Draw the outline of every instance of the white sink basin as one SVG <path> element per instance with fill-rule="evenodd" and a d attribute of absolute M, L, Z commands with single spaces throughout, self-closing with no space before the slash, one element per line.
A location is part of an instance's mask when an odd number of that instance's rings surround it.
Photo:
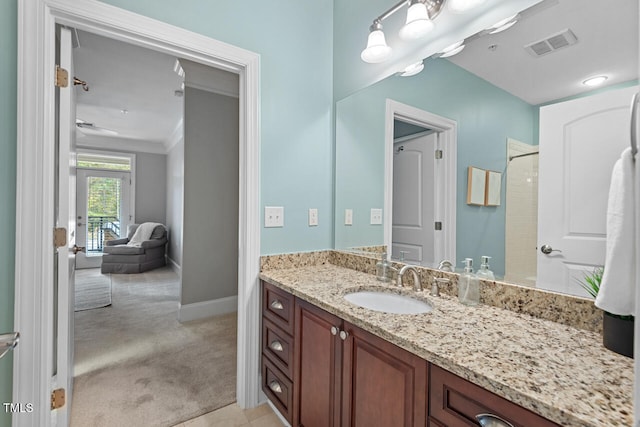
<path fill-rule="evenodd" d="M 347 294 L 344 297 L 347 301 L 358 306 L 372 310 L 381 312 L 397 314 L 418 314 L 431 312 L 433 309 L 432 305 L 426 302 L 406 296 L 397 294 L 375 291 L 360 291 Z"/>

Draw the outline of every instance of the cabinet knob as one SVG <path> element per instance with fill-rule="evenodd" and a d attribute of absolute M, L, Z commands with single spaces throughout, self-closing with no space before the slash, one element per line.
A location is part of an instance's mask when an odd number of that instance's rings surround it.
<path fill-rule="evenodd" d="M 276 299 L 272 301 L 270 305 L 273 309 L 279 310 L 283 310 L 284 308 L 283 304 L 278 300 Z"/>
<path fill-rule="evenodd" d="M 333 326 L 332 326 L 330 331 L 333 336 L 334 334 L 334 336 L 338 334 L 339 330 L 337 327 Z"/>
<path fill-rule="evenodd" d="M 282 389 L 280 384 L 275 380 L 274 380 L 269 383 L 269 388 L 274 392 L 279 394 L 282 393 Z"/>
<path fill-rule="evenodd" d="M 340 337 L 343 341 L 347 339 L 349 335 L 349 333 L 343 330 L 342 332 L 341 330 L 339 335 Z"/>
<path fill-rule="evenodd" d="M 278 352 L 282 352 L 283 351 L 283 347 L 281 343 L 277 340 L 275 340 L 270 343 L 269 347 L 273 350 Z"/>
<path fill-rule="evenodd" d="M 479 414 L 475 416 L 480 426 L 483 427 L 514 427 L 512 424 L 501 418 L 495 415 L 491 414 Z"/>

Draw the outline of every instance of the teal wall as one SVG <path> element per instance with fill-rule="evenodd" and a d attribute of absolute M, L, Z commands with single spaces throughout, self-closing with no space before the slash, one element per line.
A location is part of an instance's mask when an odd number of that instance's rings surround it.
<path fill-rule="evenodd" d="M 261 1 L 257 0 L 216 2 L 201 0 L 177 3 L 172 0 L 105 0 L 104 2 L 261 54 L 261 191 L 261 206 L 284 206 L 285 228 L 261 229 L 261 254 L 267 254 L 324 249 L 333 247 L 332 233 L 333 201 L 332 100 L 333 2 L 329 0 L 306 2 L 291 0 Z M 318 227 L 307 227 L 308 208 L 318 208 L 320 222 Z"/>
<path fill-rule="evenodd" d="M 0 72 L 0 106 L 0 201 L 0 233 L 3 237 L 3 243 L 0 247 L 0 333 L 13 331 L 14 271 L 15 200 L 16 166 L 16 71 L 17 49 L 17 0 L 2 0 L 0 4 Z M 0 405 L 4 402 L 11 402 L 12 374 L 12 358 L 10 354 L 0 360 Z M 10 426 L 11 418 L 0 406 L 0 427 Z"/>
<path fill-rule="evenodd" d="M 219 2 L 196 0 L 178 3 L 172 0 L 106 0 L 110 4 L 196 32 L 261 54 L 260 107 L 261 159 L 260 205 L 285 206 L 285 228 L 261 230 L 261 254 L 327 249 L 333 247 L 333 152 L 332 135 L 333 99 L 332 92 L 333 2 L 329 0 L 306 2 L 291 0 L 260 1 L 256 0 Z M 15 229 L 16 109 L 17 0 L 1 0 L 0 5 L 0 94 L 0 200 L 0 225 L 5 240 L 0 247 L 0 331 L 12 331 L 14 291 L 14 267 L 13 238 Z M 0 403 L 11 401 L 11 356 L 0 360 Z M 320 226 L 307 227 L 307 211 L 311 207 L 319 209 Z M 10 418 L 0 410 L 0 427 L 10 426 Z"/>
<path fill-rule="evenodd" d="M 384 149 L 385 101 L 389 98 L 456 121 L 458 125 L 457 182 L 457 260 L 472 256 L 478 263 L 481 255 L 493 256 L 492 266 L 498 275 L 504 274 L 505 191 L 503 182 L 502 203 L 499 207 L 470 206 L 466 204 L 467 166 L 503 172 L 503 181 L 506 164 L 506 138 L 510 137 L 531 144 L 537 144 L 537 108 L 511 95 L 444 59 L 426 61 L 424 71 L 413 77 L 389 77 L 336 103 L 336 248 L 343 248 L 357 246 L 378 245 L 383 242 L 383 227 L 369 225 L 369 209 L 373 207 L 383 208 L 384 188 Z M 344 226 L 344 208 L 354 208 L 354 226 Z"/>

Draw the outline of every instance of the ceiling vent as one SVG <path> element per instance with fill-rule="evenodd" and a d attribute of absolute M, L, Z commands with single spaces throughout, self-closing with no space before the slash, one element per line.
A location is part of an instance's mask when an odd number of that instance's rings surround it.
<path fill-rule="evenodd" d="M 571 30 L 567 29 L 547 37 L 543 39 L 524 46 L 525 50 L 535 57 L 540 57 L 571 45 L 577 43 L 577 38 Z"/>

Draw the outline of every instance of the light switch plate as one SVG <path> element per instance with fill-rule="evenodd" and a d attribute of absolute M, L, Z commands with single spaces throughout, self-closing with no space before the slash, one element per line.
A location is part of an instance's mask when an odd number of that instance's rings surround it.
<path fill-rule="evenodd" d="M 353 223 L 353 210 L 351 209 L 346 209 L 345 212 L 345 220 L 344 224 L 347 225 L 352 225 Z"/>
<path fill-rule="evenodd" d="M 381 225 L 382 223 L 382 209 L 376 208 L 371 208 L 370 219 L 370 224 L 373 225 Z"/>
<path fill-rule="evenodd" d="M 318 226 L 318 209 L 316 208 L 311 208 L 309 209 L 308 218 L 308 225 L 311 226 Z"/>
<path fill-rule="evenodd" d="M 264 228 L 279 227 L 284 227 L 284 207 L 273 207 L 265 206 L 264 219 Z"/>

